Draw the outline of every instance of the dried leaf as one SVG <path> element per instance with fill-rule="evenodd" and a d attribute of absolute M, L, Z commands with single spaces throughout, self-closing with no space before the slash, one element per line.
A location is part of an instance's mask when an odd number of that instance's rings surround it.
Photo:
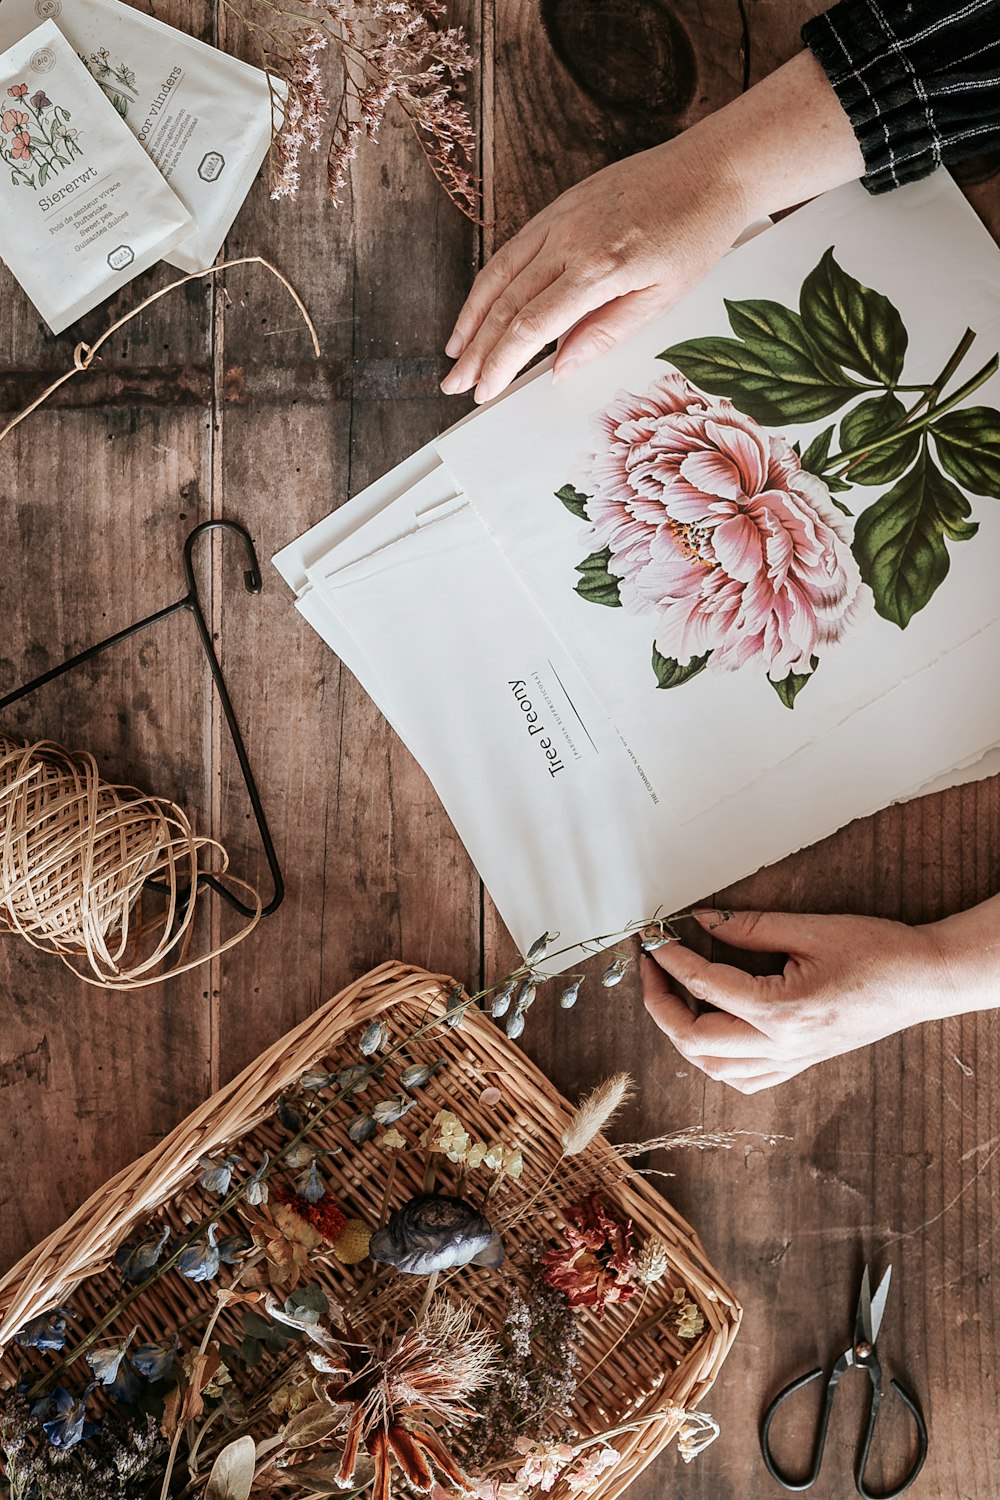
<path fill-rule="evenodd" d="M 248 1500 L 253 1486 L 256 1457 L 256 1447 L 252 1437 L 244 1436 L 228 1444 L 219 1454 L 209 1477 L 205 1493 L 205 1500 Z"/>
<path fill-rule="evenodd" d="M 325 1401 L 312 1404 L 291 1418 L 284 1430 L 284 1442 L 288 1448 L 306 1448 L 327 1439 L 343 1425 L 345 1415 L 344 1408 L 335 1408 Z"/>

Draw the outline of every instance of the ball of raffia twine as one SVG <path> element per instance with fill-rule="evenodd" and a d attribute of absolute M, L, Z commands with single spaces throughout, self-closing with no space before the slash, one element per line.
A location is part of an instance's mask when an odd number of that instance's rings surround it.
<path fill-rule="evenodd" d="M 122 990 L 137 989 L 189 970 L 227 950 L 248 935 L 260 918 L 262 902 L 257 890 L 227 873 L 229 855 L 217 841 L 196 835 L 183 811 L 174 802 L 102 780 L 92 754 L 70 751 L 53 742 L 17 743 L 0 733 L 0 928 L 18 932 L 37 949 L 56 954 L 80 979 L 100 987 Z M 256 911 L 238 932 L 200 957 L 186 957 L 207 874 L 223 877 L 249 894 Z M 161 891 L 155 914 L 144 915 L 140 901 L 146 882 L 156 880 Z M 216 860 L 214 870 L 200 866 L 205 850 Z"/>

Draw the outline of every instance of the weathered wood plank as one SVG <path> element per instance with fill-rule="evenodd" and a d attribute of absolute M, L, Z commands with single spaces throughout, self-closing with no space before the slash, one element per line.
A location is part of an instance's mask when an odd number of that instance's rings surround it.
<path fill-rule="evenodd" d="M 317 324 L 324 351 L 318 367 L 310 364 L 303 332 L 282 288 L 239 274 L 228 281 L 236 304 L 225 316 L 224 367 L 246 373 L 239 400 L 222 411 L 223 476 L 215 504 L 249 522 L 264 558 L 447 426 L 452 410 L 437 389 L 447 364 L 440 353 L 472 264 L 475 229 L 449 204 L 431 177 L 409 127 L 393 115 L 382 129 L 378 148 L 363 147 L 352 172 L 349 201 L 339 210 L 327 203 L 320 182 L 309 183 L 297 205 L 274 205 L 258 192 L 241 222 L 240 236 L 291 272 Z M 426 779 L 350 674 L 297 616 L 283 581 L 266 565 L 264 606 L 253 617 L 223 601 L 223 655 L 249 727 L 248 741 L 290 884 L 286 905 L 255 938 L 223 965 L 220 1057 L 227 1077 L 328 994 L 391 954 L 471 978 L 479 972 L 479 881 Z M 223 749 L 223 826 L 240 829 L 244 799 Z M 461 6 L 453 18 L 468 25 L 475 44 L 475 15 Z M 279 330 L 269 359 L 262 348 L 272 329 Z"/>

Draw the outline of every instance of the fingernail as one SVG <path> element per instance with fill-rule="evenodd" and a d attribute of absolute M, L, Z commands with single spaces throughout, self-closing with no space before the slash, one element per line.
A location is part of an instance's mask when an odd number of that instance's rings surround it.
<path fill-rule="evenodd" d="M 463 351 L 465 346 L 465 339 L 454 331 L 445 346 L 445 352 L 447 356 L 453 359 L 459 358 Z"/>
<path fill-rule="evenodd" d="M 461 380 L 454 369 L 444 377 L 440 384 L 440 388 L 443 393 L 449 395 L 459 393 L 462 388 Z"/>
<path fill-rule="evenodd" d="M 487 384 L 481 382 L 476 388 L 474 392 L 474 399 L 477 405 L 485 404 L 488 400 L 492 399 L 493 392 Z"/>
<path fill-rule="evenodd" d="M 693 909 L 691 914 L 695 920 L 711 929 L 721 925 L 727 920 L 728 914 L 717 909 L 711 908 Z"/>
<path fill-rule="evenodd" d="M 577 358 L 569 358 L 556 364 L 553 369 L 553 383 L 558 385 L 563 383 L 581 365 L 581 360 Z"/>

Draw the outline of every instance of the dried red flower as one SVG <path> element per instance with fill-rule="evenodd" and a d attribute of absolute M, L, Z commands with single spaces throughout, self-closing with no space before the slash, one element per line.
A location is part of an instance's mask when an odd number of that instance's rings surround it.
<path fill-rule="evenodd" d="M 543 1257 L 544 1279 L 549 1285 L 565 1294 L 571 1307 L 592 1307 L 601 1314 L 607 1305 L 627 1302 L 639 1289 L 634 1277 L 633 1233 L 631 1220 L 619 1218 L 608 1209 L 598 1194 L 594 1193 L 567 1211 L 566 1246 L 546 1252 Z"/>
<path fill-rule="evenodd" d="M 314 1203 L 287 1188 L 279 1187 L 272 1190 L 272 1198 L 289 1207 L 297 1216 L 318 1231 L 331 1244 L 339 1238 L 347 1222 L 347 1216 L 332 1199 L 324 1198 Z"/>

